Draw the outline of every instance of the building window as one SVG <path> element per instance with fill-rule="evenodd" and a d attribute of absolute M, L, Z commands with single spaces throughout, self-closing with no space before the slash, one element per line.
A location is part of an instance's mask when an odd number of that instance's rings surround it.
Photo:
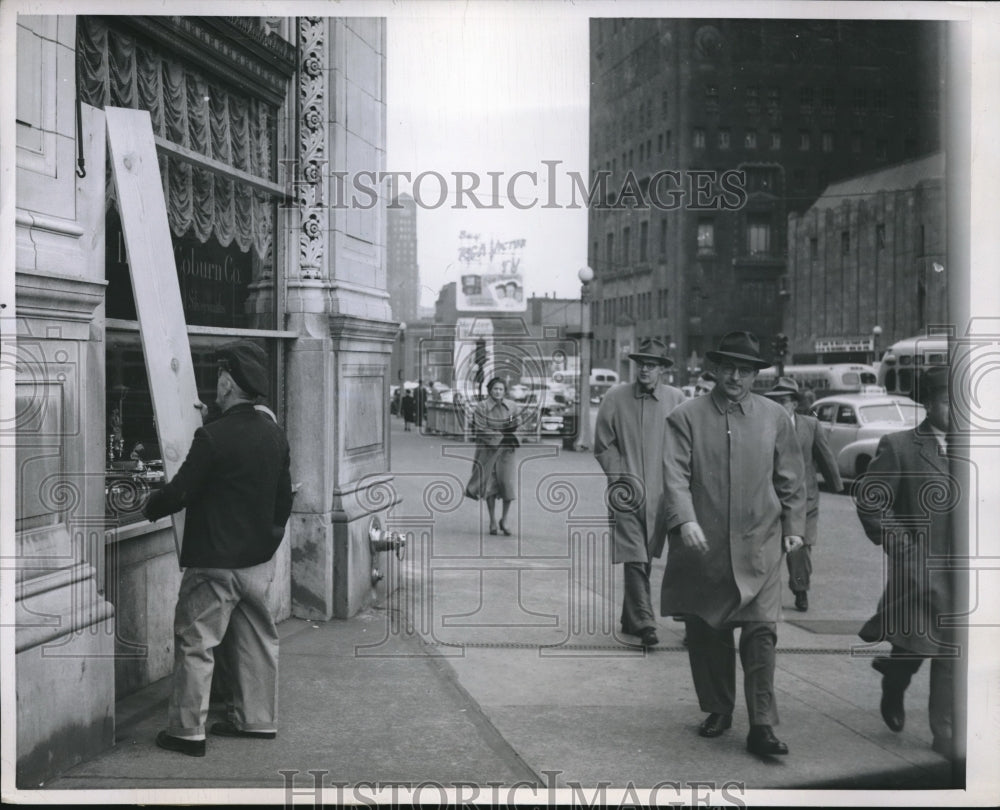
<path fill-rule="evenodd" d="M 659 245 L 659 252 L 661 257 L 666 256 L 667 250 L 668 221 L 665 216 L 660 220 Z"/>
<path fill-rule="evenodd" d="M 799 101 L 802 112 L 807 113 L 811 111 L 814 102 L 813 91 L 813 87 L 801 87 L 799 91 Z"/>
<path fill-rule="evenodd" d="M 814 262 L 818 260 L 819 256 L 818 238 L 814 236 L 809 238 L 809 254 L 810 260 Z"/>
<path fill-rule="evenodd" d="M 672 146 L 672 130 L 667 130 L 665 134 L 665 148 L 669 150 Z"/>
<path fill-rule="evenodd" d="M 800 151 L 809 151 L 811 148 L 811 135 L 809 131 L 805 130 L 800 130 L 799 132 L 798 147 Z"/>
<path fill-rule="evenodd" d="M 875 151 L 876 160 L 884 160 L 888 159 L 888 140 L 880 138 L 876 140 Z"/>
<path fill-rule="evenodd" d="M 630 263 L 630 239 L 631 231 L 630 227 L 626 227 L 623 229 L 622 250 L 622 263 L 627 267 Z"/>
<path fill-rule="evenodd" d="M 714 239 L 714 223 L 710 220 L 703 220 L 698 222 L 697 227 L 697 249 L 699 254 L 707 254 L 714 253 L 715 248 Z"/>
<path fill-rule="evenodd" d="M 661 94 L 661 115 L 665 118 L 668 114 L 669 107 L 668 102 L 668 90 L 663 90 Z"/>
<path fill-rule="evenodd" d="M 640 143 L 639 148 L 639 159 L 640 163 L 643 162 L 644 158 L 644 150 L 645 148 L 643 143 Z"/>
<path fill-rule="evenodd" d="M 154 133 L 163 140 L 158 157 L 185 320 L 200 399 L 214 401 L 217 373 L 214 357 L 219 346 L 253 331 L 252 337 L 274 360 L 278 355 L 278 315 L 274 290 L 283 282 L 277 256 L 283 231 L 278 225 L 277 190 L 269 193 L 231 179 L 227 170 L 233 167 L 252 177 L 262 187 L 277 186 L 279 101 L 265 90 L 237 89 L 222 76 L 179 58 L 165 42 L 171 23 L 167 21 L 140 40 L 109 17 L 77 17 L 76 42 L 79 96 L 83 102 L 95 107 L 120 106 L 149 111 Z M 139 473 L 143 492 L 162 484 L 163 460 L 158 438 L 114 184 L 108 184 L 105 225 L 106 318 L 104 339 L 106 374 L 106 516 L 112 525 L 138 521 L 145 498 L 134 499 Z M 206 159 L 193 166 L 180 158 L 171 145 L 188 147 Z M 276 410 L 277 377 L 272 378 L 268 403 Z"/>
<path fill-rule="evenodd" d="M 834 149 L 834 132 L 826 131 L 822 133 L 822 151 L 825 153 L 831 153 Z"/>
<path fill-rule="evenodd" d="M 861 154 L 863 147 L 863 133 L 859 131 L 854 131 L 851 136 L 851 150 L 853 154 Z"/>
<path fill-rule="evenodd" d="M 699 126 L 693 129 L 693 147 L 697 149 L 701 149 L 705 148 L 705 130 Z"/>
<path fill-rule="evenodd" d="M 730 147 L 730 130 L 726 128 L 718 130 L 718 148 L 722 150 L 728 150 Z"/>
<path fill-rule="evenodd" d="M 830 114 L 835 111 L 836 103 L 836 98 L 835 89 L 832 87 L 823 87 L 821 93 L 821 102 L 822 112 L 825 114 Z"/>
<path fill-rule="evenodd" d="M 757 134 L 756 130 L 746 130 L 744 136 L 744 147 L 747 149 L 757 149 Z"/>
<path fill-rule="evenodd" d="M 711 84 L 705 86 L 704 92 L 706 108 L 709 110 L 716 110 L 718 107 L 719 97 L 717 85 Z"/>
<path fill-rule="evenodd" d="M 876 240 L 876 247 L 879 249 L 885 249 L 886 235 L 884 223 L 877 223 L 875 232 Z"/>
<path fill-rule="evenodd" d="M 657 140 L 657 150 L 658 154 L 662 154 L 663 150 L 664 140 L 663 134 L 659 132 Z"/>
<path fill-rule="evenodd" d="M 781 100 L 781 95 L 780 88 L 776 87 L 768 87 L 768 94 L 767 103 L 769 108 L 772 112 L 777 110 L 780 106 Z"/>
<path fill-rule="evenodd" d="M 609 270 L 613 269 L 614 261 L 614 233 L 608 233 L 606 237 L 606 262 Z"/>
<path fill-rule="evenodd" d="M 842 255 L 849 255 L 850 251 L 850 235 L 848 231 L 841 231 L 841 251 Z"/>
<path fill-rule="evenodd" d="M 781 130 L 772 130 L 770 134 L 770 149 L 776 151 L 781 149 L 782 139 Z"/>
<path fill-rule="evenodd" d="M 749 218 L 747 225 L 747 251 L 750 256 L 768 255 L 770 252 L 771 226 L 769 218 L 759 217 Z"/>
<path fill-rule="evenodd" d="M 745 104 L 748 112 L 756 112 L 759 108 L 759 89 L 757 85 L 748 85 L 745 89 Z"/>

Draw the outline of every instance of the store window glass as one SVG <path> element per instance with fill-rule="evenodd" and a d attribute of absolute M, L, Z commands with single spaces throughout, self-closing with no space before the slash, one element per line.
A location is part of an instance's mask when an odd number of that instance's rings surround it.
<path fill-rule="evenodd" d="M 214 403 L 217 372 L 214 357 L 217 347 L 236 339 L 254 339 L 269 353 L 273 376 L 270 395 L 260 401 L 278 414 L 277 360 L 281 344 L 275 331 L 279 325 L 275 259 L 278 234 L 277 186 L 279 101 L 255 90 L 252 82 L 233 82 L 233 73 L 215 75 L 195 53 L 178 53 L 157 30 L 171 31 L 178 18 L 138 25 L 133 18 L 80 16 L 77 25 L 77 78 L 81 102 L 100 108 L 111 106 L 148 110 L 158 148 L 158 160 L 186 326 L 201 402 Z M 115 189 L 109 170 L 106 188 L 106 516 L 112 525 L 141 520 L 141 509 L 148 494 L 163 483 L 163 469 Z M 237 20 L 240 26 L 229 34 L 234 43 L 253 21 Z"/>

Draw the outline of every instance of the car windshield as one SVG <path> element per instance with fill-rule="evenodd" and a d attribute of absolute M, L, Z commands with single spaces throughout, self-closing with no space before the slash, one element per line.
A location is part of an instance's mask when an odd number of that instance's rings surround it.
<path fill-rule="evenodd" d="M 896 422 L 902 424 L 907 423 L 907 420 L 896 403 L 883 403 L 863 406 L 859 408 L 862 423 L 881 422 Z"/>

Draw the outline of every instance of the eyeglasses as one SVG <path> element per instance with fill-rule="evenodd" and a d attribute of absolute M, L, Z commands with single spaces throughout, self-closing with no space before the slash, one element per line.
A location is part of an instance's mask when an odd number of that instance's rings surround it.
<path fill-rule="evenodd" d="M 756 373 L 756 369 L 752 367 L 743 365 L 739 366 L 736 366 L 732 364 L 723 364 L 718 367 L 719 372 L 724 376 L 734 376 L 747 377 Z"/>
<path fill-rule="evenodd" d="M 637 365 L 640 370 L 649 370 L 658 368 L 661 364 L 655 361 L 638 361 Z"/>

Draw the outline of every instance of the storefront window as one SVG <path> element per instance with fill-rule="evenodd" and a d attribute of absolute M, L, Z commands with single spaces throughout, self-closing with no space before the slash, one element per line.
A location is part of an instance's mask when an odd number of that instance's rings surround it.
<path fill-rule="evenodd" d="M 240 59 L 216 75 L 196 53 L 179 53 L 167 43 L 177 41 L 172 25 L 196 25 L 195 19 L 79 17 L 77 33 L 78 82 L 81 101 L 96 107 L 114 106 L 148 110 L 157 144 L 160 173 L 164 198 L 199 397 L 205 404 L 214 402 L 217 376 L 214 354 L 219 346 L 238 338 L 255 340 L 270 354 L 273 373 L 279 352 L 275 257 L 278 234 L 275 179 L 280 148 L 277 130 L 280 103 L 274 92 L 257 91 L 252 80 L 233 82 Z M 164 474 L 125 245 L 114 186 L 109 173 L 106 200 L 106 515 L 110 523 L 121 524 L 141 519 L 141 509 L 149 493 L 163 484 Z M 221 35 L 217 26 L 205 36 L 223 37 L 237 48 L 253 21 L 236 21 L 239 27 Z M 264 404 L 280 414 L 276 375 Z"/>

